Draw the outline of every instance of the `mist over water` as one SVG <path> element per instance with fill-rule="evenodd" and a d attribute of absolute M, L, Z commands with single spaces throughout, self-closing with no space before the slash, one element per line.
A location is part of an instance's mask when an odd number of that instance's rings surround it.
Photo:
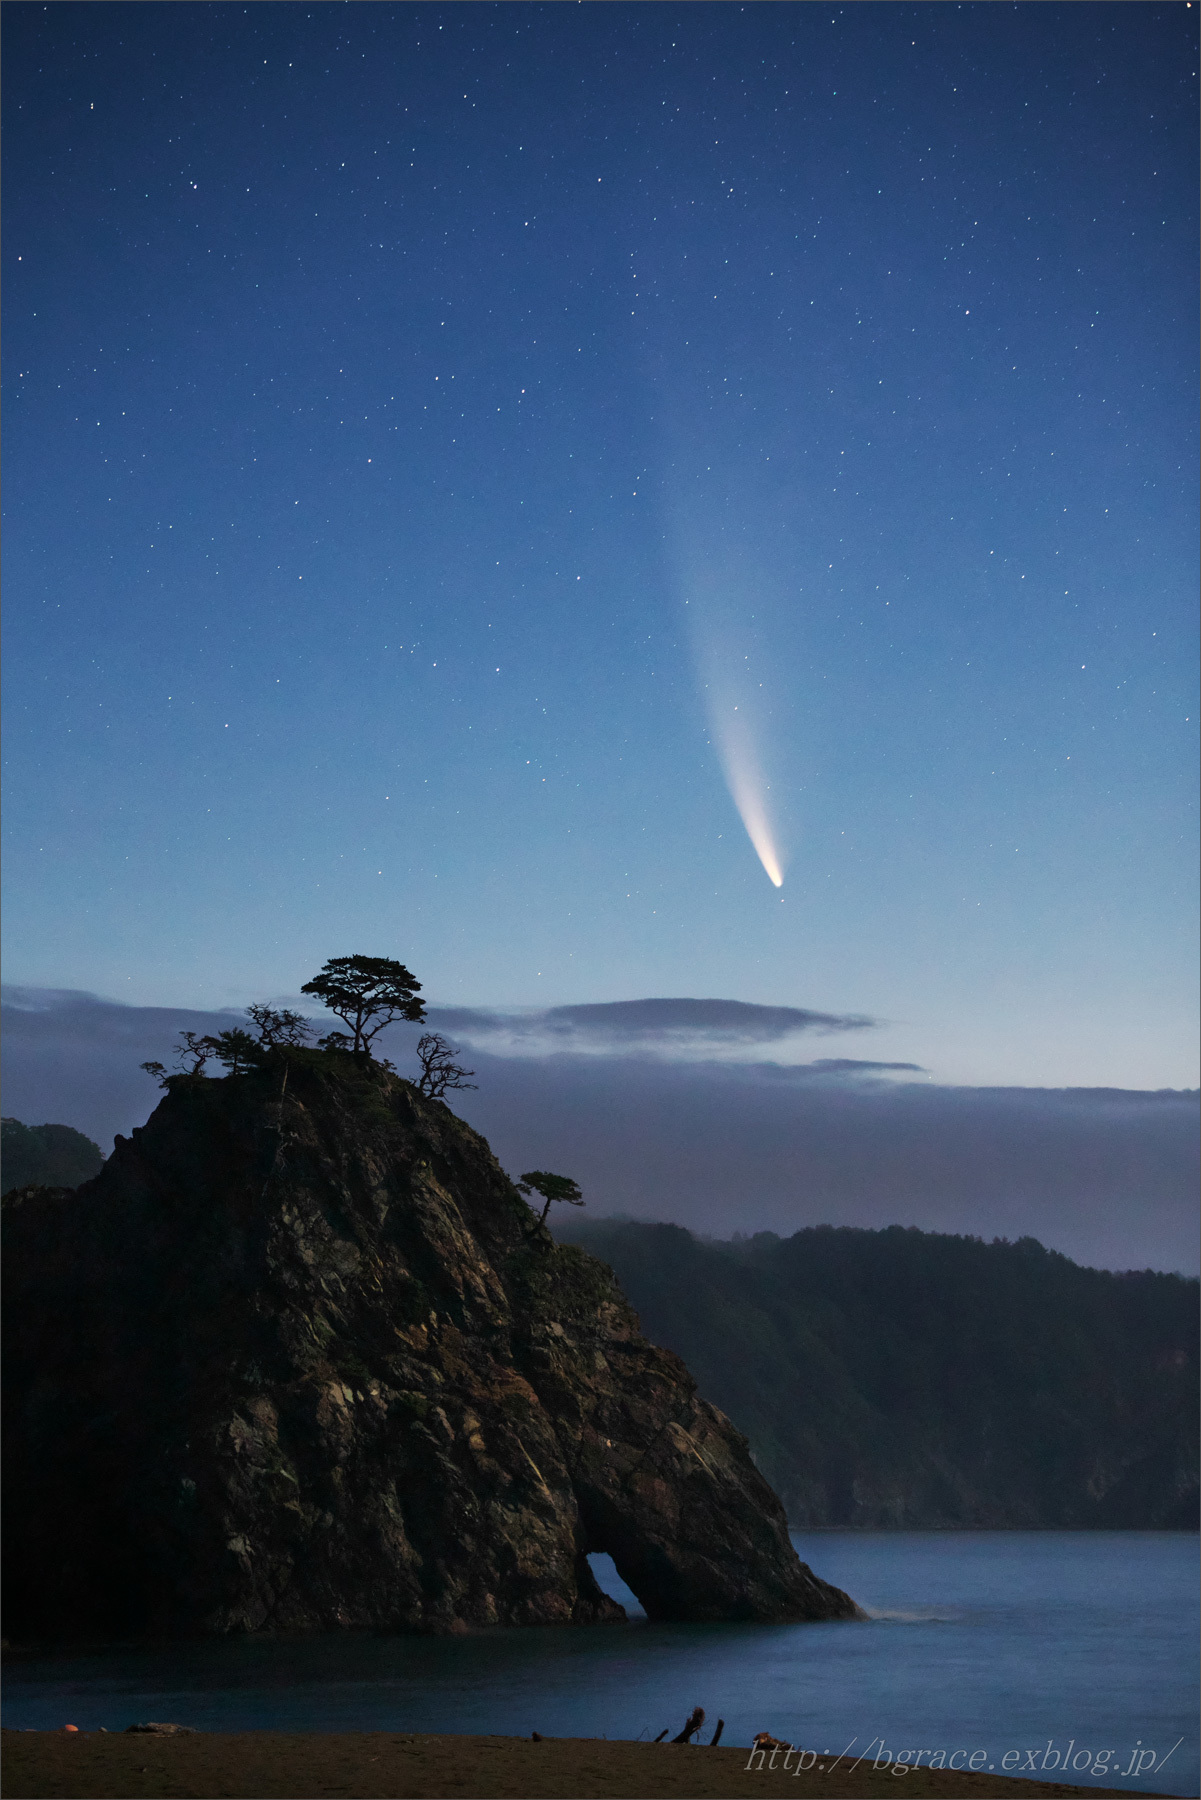
<path fill-rule="evenodd" d="M 588 1196 L 591 1217 L 619 1212 L 650 1221 L 667 1219 L 717 1237 L 768 1229 L 784 1234 L 818 1223 L 1035 1238 L 1083 1263 L 1103 1268 L 1197 1271 L 1198 1096 L 1195 1091 L 948 1086 L 928 1081 L 892 1082 L 887 1065 L 859 1059 L 876 1039 L 870 1018 L 715 1002 L 644 1000 L 623 1005 L 560 1009 L 531 1018 L 432 1007 L 429 1023 L 465 1047 L 479 1084 L 454 1110 L 485 1135 L 505 1168 L 570 1168 Z M 2 1008 L 5 1109 L 20 1120 L 67 1122 L 102 1145 L 144 1123 L 160 1094 L 138 1065 L 149 1056 L 169 1061 L 179 1031 L 218 1032 L 240 1022 L 239 1013 L 129 1006 L 80 993 L 22 989 Z M 380 1039 L 382 1052 L 411 1074 L 418 1026 L 394 1027 Z M 510 1053 L 518 1029 L 533 1034 L 528 1057 Z M 807 1064 L 768 1060 L 793 1055 L 814 1058 Z M 847 1056 L 813 1055 L 831 1046 Z"/>

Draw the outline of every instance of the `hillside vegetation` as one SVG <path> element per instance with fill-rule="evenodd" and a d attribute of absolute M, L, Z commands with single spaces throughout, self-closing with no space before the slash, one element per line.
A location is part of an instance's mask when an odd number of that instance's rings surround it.
<path fill-rule="evenodd" d="M 730 1242 L 701 1241 L 674 1224 L 562 1220 L 557 1232 L 610 1263 L 650 1339 L 682 1355 L 703 1391 L 748 1435 L 757 1462 L 785 1503 L 792 1526 L 1196 1528 L 1198 1513 L 1198 1282 L 1152 1272 L 1117 1274 L 1085 1268 L 1027 1238 L 1009 1244 L 894 1227 L 882 1231 L 812 1227 L 784 1240 L 769 1232 Z"/>
<path fill-rule="evenodd" d="M 0 1123 L 0 1187 L 4 1193 L 29 1185 L 76 1187 L 98 1174 L 103 1166 L 104 1157 L 98 1145 L 74 1128 L 56 1123 L 29 1126 L 14 1118 L 4 1118 Z"/>

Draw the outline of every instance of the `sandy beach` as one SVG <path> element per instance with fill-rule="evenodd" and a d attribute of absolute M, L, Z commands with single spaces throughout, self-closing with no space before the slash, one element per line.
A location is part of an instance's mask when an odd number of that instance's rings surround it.
<path fill-rule="evenodd" d="M 88 1800 L 129 1795 L 155 1800 L 227 1796 L 239 1800 L 310 1800 L 330 1796 L 414 1800 L 464 1796 L 480 1800 L 740 1800 L 788 1794 L 798 1800 L 876 1800 L 876 1796 L 955 1800 L 1049 1800 L 1053 1796 L 1086 1795 L 1098 1800 L 1124 1791 L 976 1773 L 920 1770 L 903 1777 L 847 1763 L 800 1773 L 748 1769 L 748 1749 L 661 1745 L 589 1739 L 520 1739 L 496 1736 L 435 1736 L 386 1733 L 201 1733 L 170 1737 L 5 1730 L 0 1791 L 6 1800 Z"/>

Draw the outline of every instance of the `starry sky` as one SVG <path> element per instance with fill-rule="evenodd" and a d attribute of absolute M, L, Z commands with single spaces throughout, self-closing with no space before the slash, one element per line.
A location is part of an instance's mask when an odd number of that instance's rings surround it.
<path fill-rule="evenodd" d="M 303 5 L 9 4 L 5 9 L 6 966 L 9 980 L 147 1006 L 218 1008 L 295 993 L 331 954 L 397 955 L 440 1007 L 516 1011 L 664 996 L 719 997 L 852 1019 L 802 1054 L 916 1063 L 939 1083 L 1174 1088 L 1195 1084 L 1197 6 L 1150 4 Z"/>

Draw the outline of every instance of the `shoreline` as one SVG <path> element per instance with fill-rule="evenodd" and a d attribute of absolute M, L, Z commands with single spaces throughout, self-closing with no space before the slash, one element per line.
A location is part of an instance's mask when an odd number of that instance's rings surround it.
<path fill-rule="evenodd" d="M 875 1800 L 884 1795 L 929 1800 L 1049 1800 L 1078 1795 L 1100 1800 L 1147 1791 L 1083 1786 L 982 1772 L 918 1769 L 902 1777 L 861 1764 L 833 1763 L 799 1772 L 748 1768 L 749 1748 L 659 1744 L 614 1740 L 388 1733 L 189 1732 L 173 1735 L 4 1729 L 0 1784 L 3 1800 L 290 1800 L 324 1800 L 333 1796 L 378 1800 L 661 1800 L 764 1800 L 783 1794 L 802 1800 Z"/>

